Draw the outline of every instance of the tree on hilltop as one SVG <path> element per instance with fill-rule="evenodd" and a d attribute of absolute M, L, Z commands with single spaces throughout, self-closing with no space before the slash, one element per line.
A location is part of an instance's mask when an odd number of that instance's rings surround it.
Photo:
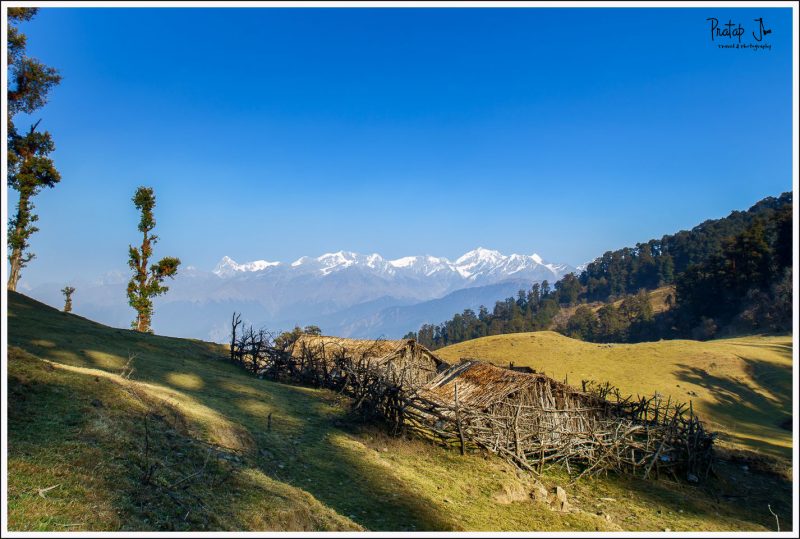
<path fill-rule="evenodd" d="M 71 286 L 67 286 L 61 290 L 62 293 L 65 297 L 65 303 L 63 311 L 66 313 L 72 312 L 72 295 L 76 289 Z"/>
<path fill-rule="evenodd" d="M 136 318 L 132 324 L 133 329 L 140 332 L 152 332 L 151 323 L 153 312 L 153 298 L 168 292 L 168 287 L 161 285 L 166 277 L 174 278 L 180 264 L 180 259 L 173 257 L 166 257 L 148 267 L 149 260 L 153 253 L 153 246 L 158 240 L 158 236 L 150 234 L 156 224 L 153 211 L 156 202 L 153 189 L 148 187 L 139 187 L 132 199 L 136 208 L 142 212 L 138 229 L 143 235 L 141 246 L 137 248 L 129 245 L 129 266 L 134 272 L 127 288 L 129 303 L 137 312 Z"/>
<path fill-rule="evenodd" d="M 34 206 L 32 200 L 44 187 L 54 187 L 62 178 L 49 157 L 55 148 L 51 135 L 47 132 L 36 131 L 41 120 L 35 122 L 29 129 L 21 134 L 14 122 L 14 118 L 18 113 L 31 114 L 46 104 L 49 91 L 62 80 L 57 70 L 25 55 L 26 36 L 18 30 L 17 25 L 22 22 L 31 20 L 38 10 L 34 8 L 9 8 L 7 34 L 8 88 L 7 113 L 7 155 L 8 165 L 7 180 L 10 187 L 18 192 L 19 197 L 14 214 L 8 221 L 8 242 L 10 270 L 7 286 L 9 290 L 15 290 L 23 268 L 36 256 L 29 251 L 31 235 L 38 231 L 35 224 L 39 217 L 33 213 Z"/>

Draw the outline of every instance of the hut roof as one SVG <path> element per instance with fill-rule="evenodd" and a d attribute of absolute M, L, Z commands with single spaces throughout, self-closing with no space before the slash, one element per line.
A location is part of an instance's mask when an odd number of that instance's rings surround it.
<path fill-rule="evenodd" d="M 401 356 L 406 356 L 410 353 L 411 357 L 425 358 L 433 362 L 439 371 L 449 368 L 450 365 L 436 355 L 425 346 L 412 339 L 395 341 L 399 343 L 394 350 L 381 358 L 383 360 L 389 361 Z"/>
<path fill-rule="evenodd" d="M 360 340 L 314 336 L 303 336 L 295 343 L 292 354 L 295 359 L 302 359 L 306 353 L 317 359 L 321 359 L 332 367 L 337 365 L 338 360 L 348 358 L 357 362 L 367 360 L 369 369 L 381 369 L 382 376 L 387 382 L 404 387 L 408 390 L 420 387 L 434 378 L 449 365 L 423 346 L 412 339 L 395 341 L 373 340 Z"/>
<path fill-rule="evenodd" d="M 380 340 L 352 339 L 327 336 L 308 335 L 304 334 L 298 338 L 293 347 L 292 352 L 292 357 L 299 357 L 304 347 L 318 351 L 324 351 L 325 358 L 329 359 L 334 355 L 345 351 L 349 354 L 365 354 L 369 357 L 379 358 L 388 355 L 407 342 L 403 340 Z"/>
<path fill-rule="evenodd" d="M 324 350 L 325 359 L 329 359 L 333 356 L 344 351 L 349 355 L 355 355 L 364 354 L 366 357 L 380 359 L 392 357 L 402 353 L 409 347 L 429 357 L 438 365 L 449 365 L 424 346 L 412 339 L 390 340 L 379 339 L 375 340 L 363 339 L 352 339 L 326 336 L 304 335 L 298 338 L 293 347 L 292 352 L 293 357 L 300 357 L 304 346 L 317 352 Z"/>
<path fill-rule="evenodd" d="M 520 372 L 496 366 L 486 362 L 475 360 L 466 360 L 447 369 L 428 384 L 420 393 L 427 398 L 446 404 L 452 404 L 454 400 L 454 385 L 458 385 L 459 403 L 464 406 L 484 408 L 502 400 L 514 392 L 528 389 L 537 384 L 547 383 L 571 394 L 588 396 L 574 388 L 551 379 L 540 373 L 535 374 Z"/>

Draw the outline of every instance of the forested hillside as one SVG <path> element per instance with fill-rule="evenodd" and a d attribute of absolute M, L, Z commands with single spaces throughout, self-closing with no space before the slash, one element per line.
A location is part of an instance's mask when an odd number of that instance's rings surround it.
<path fill-rule="evenodd" d="M 496 303 L 492 311 L 482 306 L 478 313 L 467 310 L 438 325 L 423 325 L 418 332 L 407 334 L 428 346 L 439 347 L 483 336 L 548 329 L 561 309 L 580 305 L 568 320 L 554 329 L 573 337 L 599 342 L 635 342 L 664 338 L 690 337 L 704 339 L 717 335 L 756 331 L 784 331 L 791 328 L 792 276 L 792 192 L 787 192 L 778 197 L 767 197 L 746 211 L 735 211 L 725 218 L 706 221 L 692 229 L 605 253 L 589 264 L 579 277 L 569 274 L 551 286 L 547 281 Z M 653 313 L 646 291 L 673 284 L 677 292 L 667 300 L 671 308 L 661 313 Z"/>

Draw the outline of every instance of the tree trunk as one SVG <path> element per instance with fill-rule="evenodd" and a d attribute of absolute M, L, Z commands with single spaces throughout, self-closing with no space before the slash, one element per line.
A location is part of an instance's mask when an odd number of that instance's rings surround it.
<path fill-rule="evenodd" d="M 147 283 L 147 267 L 150 256 L 150 239 L 148 234 L 145 230 L 140 250 L 140 262 L 137 271 L 136 279 L 138 283 L 138 288 L 137 293 L 140 298 L 147 300 L 149 305 L 149 298 L 145 298 L 145 291 Z M 136 331 L 143 332 L 150 332 L 150 315 L 143 309 L 147 309 L 148 305 L 137 312 L 136 325 Z"/>
<path fill-rule="evenodd" d="M 22 245 L 13 249 L 9 260 L 11 267 L 7 286 L 8 290 L 15 291 L 19 279 L 21 275 L 24 242 L 23 240 Z M 17 224 L 15 234 L 18 238 L 22 234 L 23 230 L 21 213 L 25 212 L 29 214 L 28 197 L 21 194 L 17 206 L 17 214 L 15 219 Z"/>
<path fill-rule="evenodd" d="M 20 249 L 15 249 L 12 253 L 10 260 L 11 269 L 10 272 L 7 287 L 11 292 L 16 290 L 17 283 L 20 277 L 21 269 L 21 261 L 22 255 Z"/>
<path fill-rule="evenodd" d="M 137 315 L 137 325 L 136 330 L 140 332 L 150 332 L 150 317 L 142 312 Z"/>

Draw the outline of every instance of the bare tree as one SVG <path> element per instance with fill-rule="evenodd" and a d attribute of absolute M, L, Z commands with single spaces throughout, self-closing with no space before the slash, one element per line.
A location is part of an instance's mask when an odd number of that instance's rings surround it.
<path fill-rule="evenodd" d="M 234 312 L 232 316 L 231 325 L 230 357 L 231 361 L 236 361 L 235 355 L 236 351 L 235 350 L 237 342 L 237 329 L 241 322 L 241 314 Z"/>

